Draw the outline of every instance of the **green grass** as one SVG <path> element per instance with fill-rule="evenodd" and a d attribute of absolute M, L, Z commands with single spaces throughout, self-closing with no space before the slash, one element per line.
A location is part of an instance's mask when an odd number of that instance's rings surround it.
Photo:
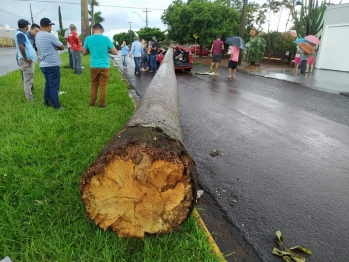
<path fill-rule="evenodd" d="M 66 91 L 60 97 L 61 104 L 68 110 L 61 111 L 43 106 L 44 77 L 37 64 L 35 75 L 35 102 L 27 102 L 22 88 L 20 72 L 18 70 L 0 78 L 0 243 L 0 259 L 9 255 L 13 261 L 149 261 L 219 261 L 207 243 L 205 234 L 192 217 L 176 231 L 162 236 L 149 236 L 143 239 L 118 238 L 110 229 L 104 232 L 85 218 L 84 208 L 81 202 L 78 187 L 81 175 L 91 163 L 107 142 L 126 124 L 134 109 L 133 101 L 129 96 L 127 83 L 123 80 L 119 72 L 113 66 L 107 93 L 107 107 L 102 109 L 95 107 L 88 107 L 89 99 L 89 74 L 88 57 L 84 57 L 83 62 L 85 68 L 81 76 L 74 75 L 71 69 L 61 68 L 62 77 L 60 91 Z M 63 65 L 67 64 L 67 53 L 62 55 Z"/>

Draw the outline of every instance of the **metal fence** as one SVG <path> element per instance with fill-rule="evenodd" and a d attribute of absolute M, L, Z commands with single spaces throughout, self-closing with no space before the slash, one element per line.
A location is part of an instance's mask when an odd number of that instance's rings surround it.
<path fill-rule="evenodd" d="M 3 47 L 14 47 L 15 45 L 14 39 L 12 38 L 0 37 L 0 46 Z"/>

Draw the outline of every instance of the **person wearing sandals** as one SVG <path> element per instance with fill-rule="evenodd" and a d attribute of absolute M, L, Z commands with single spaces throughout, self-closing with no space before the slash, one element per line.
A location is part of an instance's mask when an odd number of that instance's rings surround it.
<path fill-rule="evenodd" d="M 228 67 L 228 76 L 226 76 L 226 78 L 231 79 L 235 79 L 236 71 L 239 57 L 240 51 L 239 47 L 233 45 L 230 52 L 230 55 Z"/>
<path fill-rule="evenodd" d="M 301 63 L 301 50 L 297 45 L 297 49 L 296 54 L 294 60 L 295 65 L 294 70 L 295 71 L 297 72 L 298 70 L 298 68 Z"/>
<path fill-rule="evenodd" d="M 317 50 L 315 48 L 316 45 L 315 44 L 311 44 L 313 47 L 315 51 L 314 54 L 310 54 L 307 60 L 306 69 L 306 73 L 312 73 L 316 60 L 316 56 Z M 309 70 L 310 68 L 310 72 Z"/>
<path fill-rule="evenodd" d="M 123 41 L 122 45 L 121 46 L 121 54 L 123 66 L 123 69 L 127 69 L 127 58 L 128 60 L 127 56 L 129 55 L 129 48 L 126 43 L 126 41 Z"/>

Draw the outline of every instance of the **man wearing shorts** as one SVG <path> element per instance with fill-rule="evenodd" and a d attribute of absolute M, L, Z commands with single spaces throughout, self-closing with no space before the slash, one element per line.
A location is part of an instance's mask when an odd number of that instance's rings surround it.
<path fill-rule="evenodd" d="M 231 79 L 231 78 L 235 79 L 235 76 L 238 62 L 240 51 L 239 47 L 238 47 L 234 45 L 232 47 L 230 56 L 229 60 L 228 69 L 228 76 L 226 76 L 226 78 Z M 233 71 L 233 76 L 232 74 Z"/>
<path fill-rule="evenodd" d="M 218 70 L 219 64 L 221 61 L 221 55 L 223 48 L 224 50 L 224 44 L 222 40 L 221 42 L 220 36 L 217 36 L 215 41 L 212 44 L 210 52 L 211 52 L 212 57 L 212 61 L 210 69 L 210 73 L 212 73 L 214 64 L 215 64 L 215 75 L 218 75 Z"/>

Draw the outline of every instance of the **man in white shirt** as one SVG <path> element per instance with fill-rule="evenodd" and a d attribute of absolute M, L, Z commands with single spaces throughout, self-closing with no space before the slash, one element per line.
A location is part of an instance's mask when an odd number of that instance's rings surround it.
<path fill-rule="evenodd" d="M 71 49 L 70 47 L 71 47 L 69 43 L 68 44 L 68 40 L 66 44 L 68 45 L 67 46 L 69 55 L 69 65 L 72 69 L 73 67 L 73 61 Z M 67 39 L 71 33 L 71 26 L 73 25 L 70 25 L 68 30 L 65 31 L 65 36 L 64 36 L 66 40 L 67 40 Z"/>

